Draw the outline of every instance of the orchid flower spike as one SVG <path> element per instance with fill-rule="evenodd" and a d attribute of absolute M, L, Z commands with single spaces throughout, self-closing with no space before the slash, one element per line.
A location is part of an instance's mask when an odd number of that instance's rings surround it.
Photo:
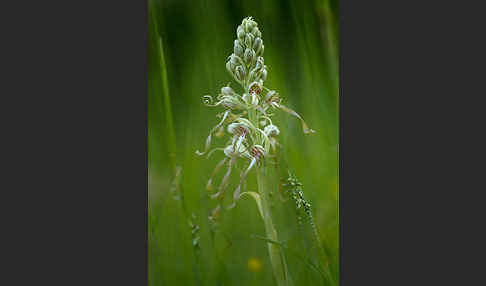
<path fill-rule="evenodd" d="M 241 95 L 228 85 L 221 88 L 220 94 L 214 99 L 209 95 L 203 96 L 203 101 L 206 106 L 223 108 L 224 112 L 219 123 L 210 130 L 203 151 L 196 151 L 197 155 L 212 154 L 218 150 L 223 151 L 224 155 L 215 168 L 205 188 L 209 191 L 214 190 L 213 183 L 215 175 L 226 166 L 226 172 L 218 188 L 218 192 L 210 196 L 219 200 L 218 206 L 211 214 L 211 219 L 215 219 L 221 208 L 222 199 L 229 184 L 232 171 L 237 161 L 244 161 L 246 165 L 240 175 L 240 181 L 233 194 L 233 204 L 229 207 L 234 207 L 239 197 L 245 181 L 251 170 L 261 165 L 267 158 L 275 155 L 280 130 L 271 119 L 272 114 L 268 113 L 270 109 L 283 111 L 298 118 L 301 122 L 302 128 L 305 135 L 316 132 L 309 128 L 300 115 L 293 110 L 281 104 L 281 98 L 278 92 L 263 86 L 268 74 L 264 59 L 264 45 L 261 32 L 257 24 L 252 17 L 246 17 L 237 28 L 234 42 L 233 51 L 226 61 L 226 68 L 232 77 L 242 88 Z M 208 153 L 213 136 L 222 137 L 229 134 L 226 146 L 213 149 Z"/>

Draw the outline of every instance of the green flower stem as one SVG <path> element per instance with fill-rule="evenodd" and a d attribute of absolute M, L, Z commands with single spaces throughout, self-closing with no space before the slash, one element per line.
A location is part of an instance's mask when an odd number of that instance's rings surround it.
<path fill-rule="evenodd" d="M 270 206 L 268 201 L 269 197 L 268 189 L 266 183 L 266 171 L 264 167 L 260 166 L 256 168 L 257 176 L 258 191 L 260 195 L 261 201 L 262 213 L 261 213 L 264 223 L 265 227 L 266 237 L 274 241 L 279 241 L 276 230 L 273 224 L 270 211 Z M 273 243 L 267 243 L 270 259 L 272 266 L 275 278 L 278 286 L 286 286 L 290 285 L 289 280 L 286 262 L 282 252 L 280 246 Z"/>
<path fill-rule="evenodd" d="M 266 176 L 267 176 L 265 167 L 262 165 L 256 167 L 258 190 L 261 201 L 261 214 L 265 227 L 266 237 L 274 241 L 279 241 L 278 238 L 277 232 L 273 224 L 270 210 L 269 197 L 269 191 L 266 182 Z M 288 278 L 288 272 L 286 262 L 279 245 L 271 243 L 267 243 L 271 263 L 276 281 L 278 286 L 286 286 L 290 285 Z M 256 110 L 249 110 L 249 119 L 255 126 L 259 126 L 259 122 L 257 117 Z M 248 90 L 249 86 L 247 85 L 243 85 L 244 90 Z M 256 135 L 260 137 L 261 133 Z"/>

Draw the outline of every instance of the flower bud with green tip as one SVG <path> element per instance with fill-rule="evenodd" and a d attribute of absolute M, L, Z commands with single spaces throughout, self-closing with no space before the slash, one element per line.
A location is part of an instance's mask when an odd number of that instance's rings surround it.
<path fill-rule="evenodd" d="M 261 68 L 253 70 L 254 71 L 255 71 L 252 75 L 252 80 L 257 81 L 265 81 L 267 75 L 266 66 L 262 67 L 264 68 Z"/>
<path fill-rule="evenodd" d="M 252 34 L 248 33 L 247 33 L 245 37 L 245 39 L 244 44 L 245 44 L 247 48 L 251 48 L 254 40 L 254 36 Z"/>
<path fill-rule="evenodd" d="M 241 64 L 240 60 L 241 58 L 234 54 L 231 54 L 229 58 L 230 61 L 232 65 L 236 67 L 237 66 Z"/>
<path fill-rule="evenodd" d="M 244 50 L 243 46 L 239 40 L 235 40 L 234 43 L 234 54 L 240 57 L 243 57 Z"/>
<path fill-rule="evenodd" d="M 261 49 L 262 51 L 263 42 L 261 38 L 257 37 L 258 38 L 255 38 L 253 45 L 253 50 L 254 50 L 256 54 L 260 56 L 262 53 Z"/>
<path fill-rule="evenodd" d="M 247 33 L 251 33 L 251 32 L 257 25 L 257 23 L 250 17 L 247 18 L 243 20 L 243 24 L 245 25 L 245 30 Z"/>
<path fill-rule="evenodd" d="M 226 96 L 235 96 L 236 93 L 234 91 L 231 87 L 227 86 L 226 86 L 222 88 L 221 89 L 221 93 Z"/>
<path fill-rule="evenodd" d="M 267 77 L 267 71 L 265 66 L 262 71 L 257 75 L 257 79 L 260 80 L 261 80 L 265 81 Z"/>
<path fill-rule="evenodd" d="M 252 69 L 249 75 L 250 81 L 258 81 L 257 76 L 258 73 L 261 73 L 265 66 L 264 66 L 263 62 L 263 57 L 259 56 L 256 60 L 255 68 Z M 260 75 L 259 77 L 261 77 Z"/>
<path fill-rule="evenodd" d="M 262 35 L 259 29 L 257 28 L 259 27 L 254 27 L 251 33 L 256 37 L 254 38 L 259 37 L 261 38 Z"/>
<path fill-rule="evenodd" d="M 234 74 L 235 72 L 235 67 L 233 66 L 232 65 L 230 61 L 229 60 L 226 64 L 226 68 L 227 70 L 230 74 Z"/>
<path fill-rule="evenodd" d="M 239 27 L 238 25 L 237 32 L 237 37 L 239 40 L 243 42 L 245 38 L 246 33 L 242 25 L 240 25 Z"/>
<path fill-rule="evenodd" d="M 233 54 L 228 57 L 228 60 L 226 64 L 226 67 L 229 73 L 234 75 L 236 71 L 236 67 L 240 64 L 237 58 L 234 54 Z"/>
<path fill-rule="evenodd" d="M 254 50 L 247 48 L 245 51 L 244 55 L 244 59 L 245 63 L 249 66 L 256 60 L 256 55 Z"/>
<path fill-rule="evenodd" d="M 235 75 L 237 79 L 241 82 L 243 82 L 245 78 L 246 74 L 245 69 L 241 65 L 236 67 Z"/>

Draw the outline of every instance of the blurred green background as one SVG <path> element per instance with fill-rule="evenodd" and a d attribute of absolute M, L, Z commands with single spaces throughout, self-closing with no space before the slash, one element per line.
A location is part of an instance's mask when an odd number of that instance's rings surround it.
<path fill-rule="evenodd" d="M 339 141 L 339 36 L 337 1 L 268 1 L 153 0 L 149 2 L 148 73 L 148 151 L 149 177 L 148 244 L 149 285 L 275 285 L 265 242 L 251 235 L 264 236 L 264 227 L 254 202 L 248 198 L 241 199 L 235 209 L 223 211 L 217 225 L 211 224 L 207 217 L 216 204 L 208 196 L 205 186 L 212 171 L 223 155 L 219 152 L 209 159 L 195 155 L 195 150 L 203 148 L 208 132 L 218 121 L 217 115 L 223 109 L 204 107 L 201 97 L 206 94 L 217 95 L 222 87 L 232 80 L 225 67 L 226 59 L 232 52 L 237 27 L 245 16 L 253 16 L 263 34 L 268 75 L 264 85 L 279 92 L 285 104 L 299 113 L 316 133 L 304 136 L 298 119 L 281 112 L 274 119 L 281 131 L 279 140 L 281 146 L 278 168 L 274 172 L 274 221 L 281 241 L 287 246 L 286 254 L 292 279 L 295 285 L 332 285 L 311 264 L 322 265 L 337 284 L 339 279 L 339 173 L 338 145 Z M 324 259 L 316 257 L 309 229 L 302 236 L 297 225 L 293 200 L 283 201 L 279 194 L 278 179 L 287 177 L 287 169 L 291 169 L 303 184 L 304 195 L 312 205 L 312 211 L 326 255 Z M 233 191 L 237 184 L 239 176 L 233 173 L 229 191 Z M 253 172 L 247 185 L 248 190 L 256 191 Z M 212 147 L 222 147 L 223 139 L 215 139 Z M 175 179 L 175 166 L 180 167 L 180 175 Z"/>

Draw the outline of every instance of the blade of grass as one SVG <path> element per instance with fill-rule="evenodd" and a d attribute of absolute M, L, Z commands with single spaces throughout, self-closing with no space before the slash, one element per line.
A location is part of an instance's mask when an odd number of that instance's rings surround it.
<path fill-rule="evenodd" d="M 291 254 L 297 258 L 304 263 L 308 270 L 317 272 L 317 273 L 321 275 L 321 277 L 325 279 L 326 275 L 315 265 L 307 258 L 303 257 L 297 253 L 293 251 L 288 247 L 284 244 L 274 240 L 264 237 L 257 235 L 253 234 L 249 236 L 266 242 L 269 243 L 275 244 L 284 249 L 286 252 Z"/>
<path fill-rule="evenodd" d="M 176 143 L 174 127 L 171 103 L 169 92 L 169 88 L 167 76 L 167 69 L 164 55 L 163 44 L 161 37 L 158 31 L 157 23 L 157 19 L 155 13 L 155 8 L 152 0 L 149 0 L 149 21 L 150 23 L 149 30 L 151 29 L 156 38 L 157 52 L 159 58 L 160 64 L 160 73 L 163 93 L 165 109 L 166 121 L 166 126 L 168 135 L 167 137 L 167 141 L 169 148 L 169 156 L 171 164 L 172 173 L 176 173 Z"/>

